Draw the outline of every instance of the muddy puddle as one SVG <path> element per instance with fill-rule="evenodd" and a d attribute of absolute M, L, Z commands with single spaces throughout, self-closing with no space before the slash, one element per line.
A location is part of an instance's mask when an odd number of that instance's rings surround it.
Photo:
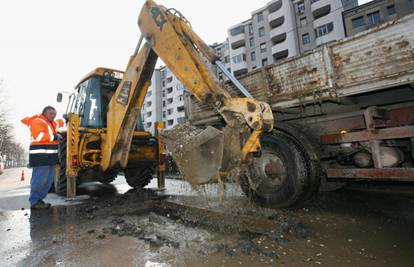
<path fill-rule="evenodd" d="M 250 202 L 237 187 L 227 186 L 224 202 L 219 201 L 219 186 L 209 186 L 195 192 L 179 181 L 167 180 L 167 194 L 149 190 L 131 190 L 124 194 L 93 197 L 82 205 L 56 207 L 47 211 L 32 212 L 25 210 L 0 214 L 0 230 L 2 237 L 0 252 L 4 265 L 33 266 L 202 266 L 414 266 L 414 251 L 411 245 L 414 235 L 414 201 L 409 198 L 389 195 L 350 191 L 323 194 L 308 204 L 294 209 L 280 210 L 262 208 Z"/>

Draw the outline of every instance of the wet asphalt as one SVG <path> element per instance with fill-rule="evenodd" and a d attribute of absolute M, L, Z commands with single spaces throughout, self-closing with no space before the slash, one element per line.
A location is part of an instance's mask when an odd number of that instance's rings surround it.
<path fill-rule="evenodd" d="M 414 266 L 414 250 L 412 243 L 414 236 L 414 197 L 398 194 L 380 193 L 346 189 L 330 193 L 322 193 L 314 200 L 297 208 L 281 210 L 261 208 L 249 201 L 236 185 L 227 185 L 224 203 L 219 201 L 220 192 L 214 184 L 194 190 L 184 181 L 167 179 L 165 191 L 148 190 L 138 191 L 131 190 L 122 177 L 118 177 L 113 185 L 105 186 L 98 183 L 89 183 L 78 189 L 78 193 L 89 196 L 77 201 L 68 201 L 54 194 L 49 194 L 46 200 L 54 205 L 50 210 L 30 211 L 28 204 L 30 170 L 24 168 L 26 180 L 20 181 L 22 169 L 12 169 L 0 177 L 0 266 L 321 266 Z M 148 187 L 156 188 L 155 178 Z"/>

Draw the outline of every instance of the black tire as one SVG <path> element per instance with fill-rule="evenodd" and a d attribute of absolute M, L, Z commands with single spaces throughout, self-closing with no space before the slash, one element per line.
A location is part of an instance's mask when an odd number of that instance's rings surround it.
<path fill-rule="evenodd" d="M 284 136 L 292 141 L 300 151 L 305 160 L 307 175 L 305 180 L 304 191 L 298 202 L 304 202 L 312 198 L 317 195 L 320 189 L 321 182 L 321 178 L 324 174 L 318 161 L 312 160 L 306 150 L 300 142 L 292 136 L 288 135 L 288 134 L 283 132 Z"/>
<path fill-rule="evenodd" d="M 125 177 L 128 184 L 130 186 L 134 188 L 143 188 L 149 184 L 153 177 L 152 175 L 153 171 L 150 169 L 146 169 L 137 168 L 133 169 L 128 169 L 124 171 Z"/>
<path fill-rule="evenodd" d="M 117 172 L 109 171 L 111 172 L 106 172 L 101 175 L 99 181 L 100 182 L 104 184 L 109 184 L 113 182 L 116 178 L 117 176 Z"/>
<path fill-rule="evenodd" d="M 262 156 L 253 159 L 252 166 L 249 168 L 248 173 L 241 176 L 240 185 L 245 194 L 255 202 L 263 206 L 276 208 L 289 207 L 294 205 L 303 199 L 306 194 L 306 187 L 309 183 L 308 179 L 309 173 L 307 160 L 300 146 L 285 134 L 275 131 L 271 134 L 264 134 L 261 139 L 262 149 Z"/>

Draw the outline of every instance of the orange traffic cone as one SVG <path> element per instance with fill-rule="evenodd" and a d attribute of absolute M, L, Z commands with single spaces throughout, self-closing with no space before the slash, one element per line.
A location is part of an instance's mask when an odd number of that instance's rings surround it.
<path fill-rule="evenodd" d="M 24 179 L 24 170 L 22 170 L 21 179 L 21 181 L 24 181 L 25 177 Z"/>

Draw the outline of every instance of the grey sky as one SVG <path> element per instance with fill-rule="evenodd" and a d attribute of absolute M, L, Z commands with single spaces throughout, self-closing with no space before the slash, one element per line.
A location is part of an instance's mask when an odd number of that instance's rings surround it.
<path fill-rule="evenodd" d="M 26 145 L 30 142 L 28 130 L 19 120 L 25 116 L 39 114 L 45 105 L 55 105 L 61 112 L 63 107 L 55 102 L 57 92 L 62 90 L 71 91 L 76 83 L 89 71 L 99 66 L 110 67 L 123 70 L 127 63 L 129 56 L 133 51 L 140 34 L 136 21 L 144 0 L 125 0 L 121 1 L 97 0 L 1 0 L 0 8 L 0 77 L 3 81 L 1 89 L 8 99 L 9 118 L 15 126 L 16 139 Z M 180 10 L 191 23 L 194 30 L 208 43 L 224 41 L 229 27 L 249 18 L 251 12 L 263 6 L 270 1 L 262 0 L 252 0 L 248 1 L 226 0 L 193 1 L 187 0 L 156 0 L 157 3 Z M 360 4 L 369 0 L 359 0 Z"/>

